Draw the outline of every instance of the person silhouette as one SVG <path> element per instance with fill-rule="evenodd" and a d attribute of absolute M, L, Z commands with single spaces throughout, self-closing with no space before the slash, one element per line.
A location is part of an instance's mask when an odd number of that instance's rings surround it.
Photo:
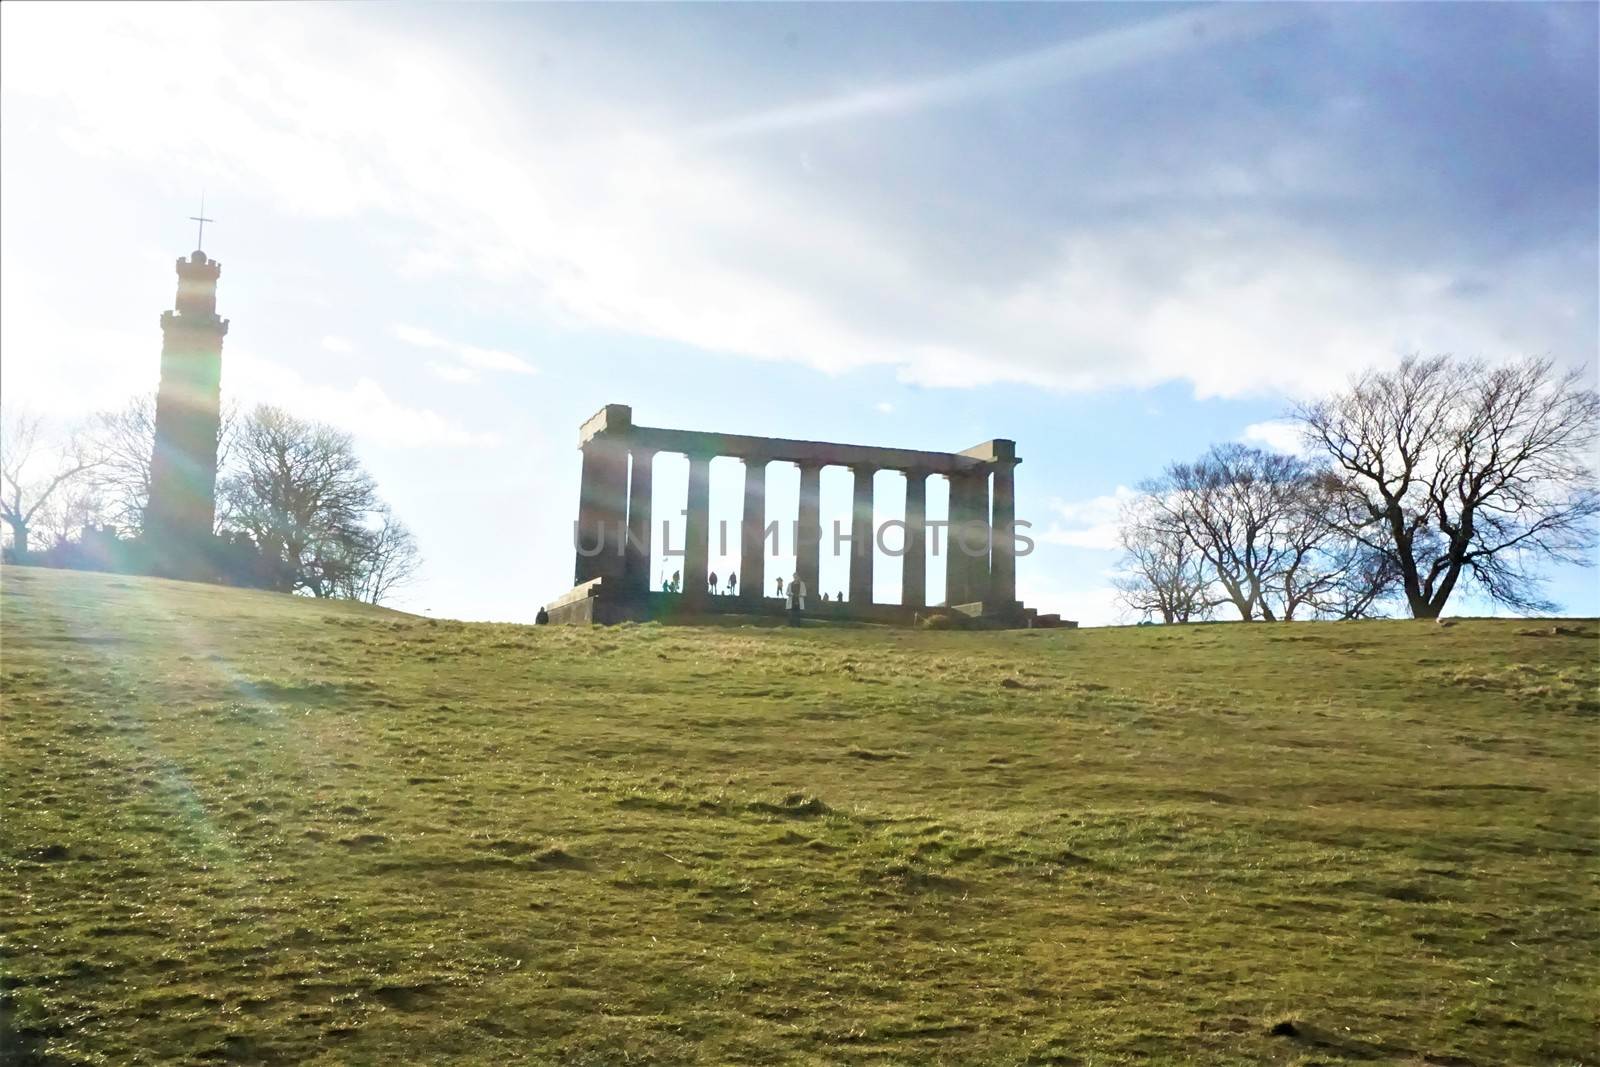
<path fill-rule="evenodd" d="M 821 598 L 822 603 L 829 603 L 829 594 L 824 593 Z"/>
<path fill-rule="evenodd" d="M 737 576 L 736 572 L 731 572 L 728 577 L 727 584 L 728 596 L 736 595 L 737 583 Z"/>
<path fill-rule="evenodd" d="M 841 590 L 837 595 L 836 600 L 840 602 L 844 602 L 845 598 L 844 594 Z"/>
<path fill-rule="evenodd" d="M 676 570 L 672 573 L 671 584 L 671 591 L 676 594 L 680 589 L 681 576 L 680 571 Z"/>
<path fill-rule="evenodd" d="M 535 625 L 545 625 L 549 623 L 549 614 L 545 607 L 541 606 L 536 614 Z"/>
<path fill-rule="evenodd" d="M 782 598 L 784 594 L 784 583 L 781 576 L 775 579 L 775 594 L 780 598 Z"/>
<path fill-rule="evenodd" d="M 709 573 L 707 583 L 709 591 L 714 596 L 718 591 L 718 579 L 716 573 L 713 571 Z"/>

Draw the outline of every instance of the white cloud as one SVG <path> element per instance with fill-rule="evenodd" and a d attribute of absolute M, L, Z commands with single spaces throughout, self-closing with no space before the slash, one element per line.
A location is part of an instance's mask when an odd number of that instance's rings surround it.
<path fill-rule="evenodd" d="M 1118 486 L 1113 493 L 1077 501 L 1052 500 L 1050 505 L 1055 519 L 1042 531 L 1033 532 L 1032 536 L 1040 542 L 1093 550 L 1114 550 L 1118 548 L 1118 518 L 1125 503 L 1138 495 L 1135 491 L 1125 486 Z"/>
<path fill-rule="evenodd" d="M 531 375 L 537 372 L 536 368 L 519 357 L 505 351 L 462 343 L 443 338 L 427 330 L 404 324 L 396 324 L 391 331 L 397 339 L 414 346 L 447 352 L 457 357 L 464 369 L 500 371 Z M 469 371 L 453 378 L 441 372 L 441 376 L 453 381 L 462 382 L 474 380 Z M 429 367 L 439 373 L 439 363 L 430 363 Z"/>
<path fill-rule="evenodd" d="M 880 413 L 886 415 L 891 414 L 895 411 L 895 407 L 892 403 L 885 401 L 879 401 L 875 406 L 875 410 Z"/>
<path fill-rule="evenodd" d="M 334 335 L 327 335 L 322 338 L 321 347 L 327 351 L 339 354 L 346 354 L 354 351 L 354 345 L 347 339 Z"/>
<path fill-rule="evenodd" d="M 133 396 L 156 391 L 152 370 L 159 358 L 162 342 L 159 329 L 114 330 L 88 325 L 69 315 L 36 313 L 55 306 L 30 274 L 8 256 L 0 264 L 0 277 L 4 278 L 5 312 L 0 315 L 0 394 L 41 414 L 79 417 L 89 411 L 119 408 Z"/>
<path fill-rule="evenodd" d="M 1355 369 L 1421 349 L 1497 356 L 1546 351 L 1585 357 L 1593 347 L 1593 297 L 1574 294 L 1572 279 L 1592 276 L 1592 240 L 1507 251 L 1487 292 L 1461 286 L 1457 271 L 1351 253 L 1334 232 L 1311 232 L 1270 213 L 1271 193 L 1327 191 L 1316 154 L 1300 143 L 1281 144 L 1267 158 L 1198 173 L 1184 189 L 1219 198 L 1195 222 L 1112 211 L 1036 225 L 1025 259 L 984 272 L 985 256 L 951 257 L 926 237 L 940 222 L 895 220 L 826 184 L 779 180 L 757 168 L 728 140 L 1020 91 L 1195 46 L 1187 28 L 1254 35 L 1284 16 L 1215 8 L 1157 17 L 1101 40 L 1084 39 L 943 76 L 745 116 L 675 137 L 652 116 L 612 112 L 602 100 L 531 111 L 503 95 L 482 70 L 355 8 L 310 8 L 292 26 L 255 7 L 101 8 L 88 20 L 71 7 L 10 5 L 2 68 L 7 99 L 29 99 L 82 153 L 163 174 L 184 173 L 266 199 L 286 214 L 379 217 L 415 227 L 422 235 L 403 256 L 401 271 L 536 294 L 543 307 L 584 324 L 757 359 L 793 361 L 830 373 L 887 364 L 906 382 L 958 387 L 1002 381 L 1073 390 L 1189 381 L 1201 397 L 1328 389 Z M 448 353 L 466 369 L 533 373 L 523 357 L 414 329 L 408 342 Z M 1139 195 L 1167 195 L 1185 180 L 1160 172 Z M 250 64 L 237 62 L 238 40 L 251 41 Z"/>
<path fill-rule="evenodd" d="M 983 97 L 1015 93 L 1098 74 L 1184 52 L 1216 47 L 1236 38 L 1261 35 L 1290 21 L 1281 10 L 1241 7 L 1191 10 L 1084 36 L 987 63 L 951 75 L 900 84 L 892 84 L 796 104 L 718 122 L 695 131 L 693 140 L 714 142 L 878 116 L 896 115 Z"/>
<path fill-rule="evenodd" d="M 396 324 L 392 329 L 392 334 L 399 340 L 418 347 L 438 349 L 445 349 L 451 347 L 449 342 L 426 330 L 404 324 Z"/>
<path fill-rule="evenodd" d="M 1244 430 L 1240 438 L 1243 442 L 1263 446 L 1271 450 L 1292 455 L 1300 455 L 1305 449 L 1299 425 L 1289 420 L 1279 419 L 1250 424 Z"/>
<path fill-rule="evenodd" d="M 460 359 L 468 366 L 476 369 L 504 371 L 523 374 L 536 374 L 536 368 L 519 357 L 501 350 L 469 345 L 460 345 L 455 350 Z"/>
<path fill-rule="evenodd" d="M 231 352 L 224 385 L 226 393 L 249 406 L 259 403 L 275 404 L 301 417 L 329 423 L 349 432 L 361 441 L 392 448 L 429 447 L 492 447 L 500 442 L 496 434 L 470 432 L 431 409 L 408 406 L 392 398 L 380 383 L 363 376 L 347 387 L 308 382 L 292 368 L 242 352 Z"/>
<path fill-rule="evenodd" d="M 1082 583 L 1061 579 L 1058 574 L 1043 572 L 1039 567 L 1018 571 L 1018 596 L 1025 604 L 1044 613 L 1057 613 L 1065 620 L 1073 620 L 1086 627 L 1116 625 L 1130 622 L 1126 610 L 1118 601 L 1116 589 L 1109 584 L 1110 572 L 1089 571 L 1077 573 Z"/>
<path fill-rule="evenodd" d="M 476 383 L 479 379 L 478 373 L 469 368 L 454 364 L 431 361 L 427 364 L 429 371 L 442 380 L 456 384 L 467 384 Z"/>

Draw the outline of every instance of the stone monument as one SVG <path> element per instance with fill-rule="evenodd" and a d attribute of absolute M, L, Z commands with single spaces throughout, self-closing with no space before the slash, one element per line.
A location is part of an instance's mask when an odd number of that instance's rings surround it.
<path fill-rule="evenodd" d="M 580 427 L 581 485 L 575 540 L 574 589 L 545 607 L 553 623 L 605 623 L 702 614 L 782 614 L 785 603 L 772 592 L 766 572 L 766 471 L 773 462 L 794 463 L 800 471 L 800 493 L 794 526 L 797 575 L 808 591 L 807 618 L 904 623 L 937 610 L 1006 626 L 1063 625 L 1057 616 L 1041 616 L 1017 602 L 1014 473 L 1019 460 L 1012 440 L 994 439 L 957 453 L 948 453 L 635 426 L 630 407 L 612 403 Z M 653 460 L 660 452 L 685 454 L 689 463 L 682 588 L 676 595 L 651 589 Z M 711 596 L 706 589 L 710 539 L 709 470 L 713 457 L 735 457 L 744 463 L 743 509 L 739 530 L 738 596 Z M 848 597 L 844 602 L 821 603 L 818 578 L 822 533 L 819 510 L 820 473 L 825 466 L 845 466 L 853 472 Z M 880 470 L 901 471 L 906 481 L 901 604 L 873 603 L 873 476 Z M 928 525 L 924 511 L 928 477 L 941 476 L 949 482 L 949 535 L 941 544 L 947 594 L 943 606 L 926 604 Z"/>
<path fill-rule="evenodd" d="M 198 249 L 186 259 L 177 259 L 178 286 L 174 310 L 161 314 L 163 341 L 149 497 L 145 516 L 145 539 L 156 552 L 158 571 L 176 577 L 197 576 L 204 569 L 201 563 L 213 534 L 220 416 L 221 348 L 230 323 L 216 314 L 216 288 L 221 266 Z"/>

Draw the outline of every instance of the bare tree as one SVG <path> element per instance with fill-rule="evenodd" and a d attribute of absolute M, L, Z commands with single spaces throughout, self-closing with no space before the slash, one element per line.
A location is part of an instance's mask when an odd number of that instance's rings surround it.
<path fill-rule="evenodd" d="M 354 596 L 377 601 L 413 575 L 420 561 L 412 537 L 378 498 L 375 485 L 356 456 L 350 436 L 331 427 L 302 420 L 282 410 L 265 406 L 256 408 L 240 426 L 232 449 L 232 472 L 221 482 L 226 527 L 248 534 L 266 553 L 284 564 L 278 586 L 284 591 L 303 591 L 319 597 Z"/>
<path fill-rule="evenodd" d="M 1559 372 L 1550 360 L 1528 358 L 1505 367 L 1440 356 L 1407 358 L 1396 371 L 1363 373 L 1344 393 L 1299 407 L 1295 413 L 1309 440 L 1327 453 L 1339 478 L 1341 528 L 1393 570 L 1414 618 L 1437 618 L 1464 577 L 1476 584 L 1489 598 L 1516 610 L 1535 613 L 1555 607 L 1541 596 L 1535 565 L 1551 560 L 1590 564 L 1600 506 L 1591 454 L 1600 428 L 1600 399 L 1579 371 Z"/>
<path fill-rule="evenodd" d="M 1293 551 L 1284 534 L 1284 522 L 1296 508 L 1296 481 L 1304 475 L 1303 463 L 1296 458 L 1236 444 L 1217 445 L 1197 462 L 1172 464 L 1159 482 L 1149 486 L 1160 523 L 1183 535 L 1199 554 L 1208 573 L 1220 589 L 1224 602 L 1231 603 L 1245 621 L 1277 618 L 1269 593 L 1272 580 L 1281 574 Z"/>
<path fill-rule="evenodd" d="M 0 408 L 0 519 L 11 528 L 13 552 L 20 558 L 28 554 L 30 528 L 45 508 L 86 478 L 100 464 L 100 459 L 86 435 L 71 431 L 60 441 L 51 441 L 43 431 L 41 418 L 26 412 Z"/>
<path fill-rule="evenodd" d="M 1119 541 L 1124 552 L 1121 575 L 1113 580 L 1121 604 L 1145 619 L 1158 617 L 1165 623 L 1183 623 L 1210 618 L 1217 601 L 1213 593 L 1214 583 L 1205 572 L 1204 561 L 1182 529 L 1163 521 L 1149 494 L 1142 494 L 1124 505 L 1119 520 Z"/>
<path fill-rule="evenodd" d="M 1347 617 L 1350 612 L 1369 613 L 1385 593 L 1389 572 L 1372 567 L 1330 513 L 1339 504 L 1334 484 L 1304 459 L 1236 444 L 1216 445 L 1196 462 L 1171 464 L 1160 478 L 1143 486 L 1146 514 L 1129 532 L 1148 548 L 1159 546 L 1166 561 L 1176 562 L 1181 545 L 1204 581 L 1210 606 L 1232 605 L 1242 620 L 1289 621 L 1301 616 Z M 1132 574 L 1147 596 L 1150 591 L 1147 569 L 1136 565 Z"/>
<path fill-rule="evenodd" d="M 37 512 L 30 527 L 29 536 L 31 544 L 48 549 L 63 546 L 82 536 L 88 528 L 101 526 L 107 519 L 104 502 L 91 476 L 72 479 L 57 490 Z"/>
<path fill-rule="evenodd" d="M 415 539 L 407 527 L 395 517 L 386 505 L 379 509 L 377 525 L 365 531 L 366 536 L 352 540 L 356 553 L 355 565 L 346 569 L 340 584 L 340 596 L 376 604 L 387 600 L 391 594 L 408 584 L 415 578 L 422 561 Z"/>
<path fill-rule="evenodd" d="M 1281 517 L 1280 536 L 1285 548 L 1277 570 L 1266 577 L 1267 601 L 1278 603 L 1280 617 L 1286 621 L 1307 615 L 1323 618 L 1359 618 L 1375 616 L 1394 587 L 1396 574 L 1383 558 L 1347 535 L 1338 520 L 1340 485 L 1336 479 L 1301 464 L 1290 487 L 1290 504 Z"/>
<path fill-rule="evenodd" d="M 95 475 L 109 515 L 124 531 L 135 534 L 141 532 L 150 491 L 152 458 L 155 436 L 155 394 L 143 394 L 133 398 L 123 408 L 98 414 L 95 418 L 93 431 L 105 461 Z"/>

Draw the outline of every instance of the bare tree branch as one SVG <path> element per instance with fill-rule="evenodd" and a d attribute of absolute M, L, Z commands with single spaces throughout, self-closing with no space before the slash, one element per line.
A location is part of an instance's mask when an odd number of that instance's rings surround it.
<path fill-rule="evenodd" d="M 102 459 L 87 436 L 75 431 L 69 432 L 58 443 L 47 440 L 40 417 L 24 412 L 0 407 L 0 519 L 10 527 L 12 538 L 11 550 L 20 557 L 28 553 L 30 527 L 44 508 L 83 480 L 102 463 Z"/>

